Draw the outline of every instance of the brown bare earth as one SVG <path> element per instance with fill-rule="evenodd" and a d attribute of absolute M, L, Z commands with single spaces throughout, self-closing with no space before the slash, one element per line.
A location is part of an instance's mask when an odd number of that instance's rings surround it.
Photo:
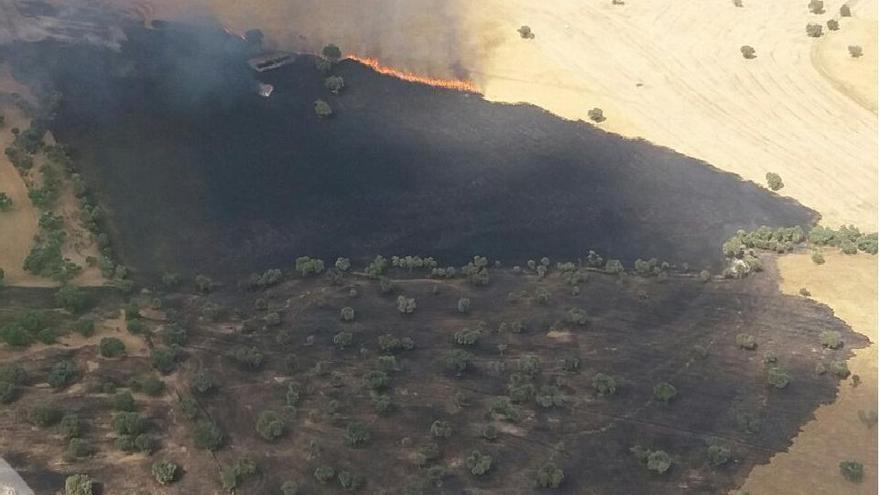
<path fill-rule="evenodd" d="M 826 250 L 824 265 L 816 266 L 807 253 L 785 256 L 778 261 L 783 278 L 781 288 L 784 293 L 796 295 L 801 288 L 807 288 L 817 302 L 829 305 L 836 315 L 851 324 L 854 330 L 871 339 L 872 345 L 855 351 L 855 356 L 848 361 L 850 370 L 861 377 L 861 384 L 857 386 L 847 383 L 841 385 L 837 399 L 833 404 L 820 407 L 816 412 L 815 419 L 804 426 L 789 450 L 773 457 L 768 465 L 760 466 L 755 469 L 742 489 L 754 495 L 791 493 L 876 494 L 877 480 L 877 425 L 869 426 L 859 420 L 859 411 L 877 411 L 877 257 L 861 255 L 850 256 Z M 843 460 L 855 460 L 864 464 L 866 468 L 865 480 L 860 484 L 850 483 L 840 476 L 837 464 Z"/>
<path fill-rule="evenodd" d="M 313 478 L 316 467 L 327 466 L 362 477 L 365 490 L 422 493 L 532 493 L 537 469 L 551 461 L 567 473 L 558 493 L 721 493 L 739 485 L 753 465 L 765 463 L 772 453 L 783 449 L 819 404 L 833 400 L 839 380 L 813 373 L 816 363 L 845 358 L 867 343 L 822 306 L 801 297 L 779 294 L 771 257 L 765 258 L 768 272 L 745 280 L 701 282 L 675 273 L 665 280 L 632 276 L 619 277 L 586 270 L 577 296 L 554 268 L 546 278 L 492 269 L 489 287 L 472 287 L 463 280 L 419 279 L 397 271 L 391 294 L 382 294 L 376 281 L 346 274 L 333 285 L 325 279 L 289 278 L 277 286 L 258 291 L 230 286 L 209 295 L 154 292 L 132 299 L 143 308 L 161 301 L 163 312 L 145 311 L 145 334 L 126 337 L 127 357 L 109 359 L 98 356 L 94 344 L 99 337 L 118 336 L 119 321 L 103 324 L 90 340 L 63 339 L 59 345 L 0 350 L 4 363 L 20 363 L 28 373 L 16 401 L 0 409 L 0 445 L 5 457 L 37 493 L 53 493 L 70 472 L 89 472 L 108 494 L 157 486 L 150 478 L 150 464 L 164 458 L 182 464 L 184 471 L 170 493 L 219 493 L 219 469 L 228 469 L 245 454 L 260 465 L 257 476 L 242 480 L 238 493 L 274 493 L 285 480 L 297 481 L 308 492 L 330 488 Z M 121 454 L 111 422 L 107 383 L 134 391 L 137 412 L 149 420 L 147 433 L 159 442 L 153 455 Z M 42 402 L 79 414 L 86 426 L 83 435 L 93 454 L 80 460 L 62 459 L 66 440 L 28 422 L 29 414 Z M 170 341 L 164 314 L 187 332 L 174 371 L 162 376 L 167 391 L 153 397 L 131 388 L 151 372 L 138 339 L 154 349 L 166 349 Z M 4 320 L 25 308 L 51 305 L 51 290 L 4 289 Z M 224 446 L 213 455 L 194 444 L 194 426 L 205 419 L 216 423 L 225 434 Z M 670 453 L 674 465 L 663 475 L 649 473 L 630 450 L 634 445 Z M 79 374 L 74 384 L 53 391 L 44 383 L 50 368 L 63 357 L 75 361 Z M 261 439 L 254 427 L 263 410 L 275 410 L 286 419 L 285 433 L 274 442 Z M 791 385 L 781 390 L 768 386 L 766 358 L 772 354 L 792 377 Z M 493 457 L 492 469 L 482 477 L 469 473 L 466 459 L 475 448 Z M 733 460 L 717 468 L 707 464 L 707 447 L 718 444 L 731 448 Z M 827 328 L 841 331 L 845 345 L 843 350 L 821 349 L 818 333 Z M 470 368 L 458 374 L 444 364 L 452 350 L 471 352 Z M 653 387 L 662 380 L 674 384 L 679 394 L 667 405 L 653 398 Z M 95 315 L 101 319 L 115 315 L 121 301 L 106 290 Z M 345 432 L 354 423 L 364 424 L 371 437 L 362 445 L 348 445 Z M 191 391 L 192 380 L 201 371 L 214 379 L 217 389 L 205 395 Z M 616 378 L 615 394 L 602 397 L 592 385 L 600 372 Z M 365 377 L 383 367 L 382 355 L 390 383 L 371 392 Z M 506 418 L 494 404 L 513 396 L 516 383 L 527 387 Z M 252 349 L 263 357 L 254 368 L 229 357 L 235 350 Z M 413 339 L 412 349 L 381 349 L 381 335 Z M 455 344 L 455 334 L 466 328 L 481 331 L 475 345 Z M 735 335 L 745 332 L 757 337 L 757 351 L 739 349 Z M 436 442 L 440 454 L 420 468 L 416 462 L 424 447 Z M 416 298 L 414 314 L 399 314 L 396 295 Z M 448 422 L 451 436 L 432 438 L 434 420 Z M 392 409 L 380 414 L 373 402 L 377 393 L 392 400 Z M 354 322 L 340 322 L 340 308 L 354 307 Z M 53 325 L 65 327 L 72 317 L 56 310 Z M 469 313 L 455 310 L 461 296 L 472 299 Z M 499 431 L 496 440 L 480 437 L 487 424 Z M 586 311 L 583 325 L 569 317 L 572 308 Z M 180 400 L 195 398 L 194 420 Z M 334 337 L 351 331 L 352 342 L 344 346 Z M 299 398 L 287 399 L 290 382 L 299 387 Z M 579 358 L 579 367 L 565 369 L 563 359 Z M 531 394 L 556 398 L 543 407 Z M 443 467 L 431 482 L 427 466 Z M 548 303 L 536 299 L 541 290 L 549 291 Z M 280 324 L 266 319 L 277 312 Z"/>

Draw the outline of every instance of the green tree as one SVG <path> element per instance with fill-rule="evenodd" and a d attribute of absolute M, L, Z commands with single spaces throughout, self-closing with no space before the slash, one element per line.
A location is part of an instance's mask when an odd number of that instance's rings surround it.
<path fill-rule="evenodd" d="M 8 211 L 12 208 L 13 202 L 11 198 L 4 192 L 0 192 L 0 211 Z"/>
<path fill-rule="evenodd" d="M 657 400 L 667 404 L 673 399 L 677 396 L 677 389 L 673 385 L 666 382 L 662 382 L 655 385 L 654 390 L 654 395 Z"/>
<path fill-rule="evenodd" d="M 434 438 L 449 438 L 452 433 L 452 428 L 450 424 L 446 421 L 439 420 L 435 420 L 430 427 L 430 432 Z"/>
<path fill-rule="evenodd" d="M 284 434 L 286 427 L 286 422 L 283 417 L 274 411 L 270 410 L 266 410 L 259 414 L 256 424 L 256 429 L 262 438 L 268 441 L 274 441 Z"/>
<path fill-rule="evenodd" d="M 854 58 L 858 58 L 862 56 L 863 54 L 863 50 L 861 46 L 857 45 L 849 45 L 848 47 L 848 51 L 851 57 Z"/>
<path fill-rule="evenodd" d="M 65 480 L 65 495 L 93 495 L 93 486 L 94 482 L 87 474 L 75 474 L 67 477 Z"/>
<path fill-rule="evenodd" d="M 862 482 L 864 475 L 864 468 L 862 464 L 858 462 L 850 460 L 846 460 L 839 463 L 839 468 L 842 476 L 849 481 L 854 482 Z"/>
<path fill-rule="evenodd" d="M 492 468 L 493 458 L 489 455 L 484 455 L 479 450 L 475 450 L 465 459 L 465 464 L 471 473 L 476 476 L 481 476 L 487 473 Z"/>
<path fill-rule="evenodd" d="M 742 56 L 746 59 L 752 59 L 756 58 L 756 52 L 755 48 L 749 45 L 743 45 L 740 49 Z"/>
<path fill-rule="evenodd" d="M 358 422 L 348 423 L 346 430 L 345 439 L 349 446 L 360 446 L 365 444 L 371 439 L 371 433 L 365 424 Z"/>
<path fill-rule="evenodd" d="M 199 448 L 211 451 L 219 450 L 223 445 L 225 437 L 222 431 L 214 422 L 207 420 L 202 420 L 196 423 L 193 433 L 195 445 Z"/>
<path fill-rule="evenodd" d="M 51 387 L 56 389 L 63 388 L 71 384 L 78 378 L 79 372 L 75 364 L 70 360 L 62 360 L 54 365 L 51 369 L 48 376 L 47 381 Z"/>
<path fill-rule="evenodd" d="M 145 420 L 137 412 L 121 412 L 114 415 L 111 421 L 111 426 L 118 435 L 136 436 L 144 431 L 147 425 Z"/>
<path fill-rule="evenodd" d="M 336 473 L 335 469 L 330 466 L 326 465 L 320 465 L 314 470 L 313 474 L 316 480 L 322 483 L 327 483 L 335 477 Z"/>
<path fill-rule="evenodd" d="M 100 355 L 106 358 L 113 358 L 121 356 L 125 353 L 125 345 L 120 339 L 113 337 L 103 337 L 99 344 L 99 351 Z"/>
<path fill-rule="evenodd" d="M 720 466 L 729 462 L 732 456 L 730 448 L 722 445 L 712 445 L 708 447 L 707 456 L 709 464 L 713 466 Z"/>
<path fill-rule="evenodd" d="M 176 366 L 176 357 L 174 352 L 171 349 L 156 348 L 152 349 L 150 358 L 152 366 L 161 373 L 166 374 L 172 372 Z"/>
<path fill-rule="evenodd" d="M 330 76 L 325 79 L 324 85 L 330 92 L 334 94 L 338 94 L 345 86 L 343 77 L 339 76 Z"/>
<path fill-rule="evenodd" d="M 840 8 L 839 12 L 840 12 L 841 17 L 851 17 L 852 13 L 851 14 L 851 9 L 848 4 L 843 4 Z"/>
<path fill-rule="evenodd" d="M 608 396 L 613 395 L 616 391 L 617 384 L 615 379 L 612 377 L 603 373 L 599 373 L 594 376 L 593 385 L 594 390 L 601 396 Z"/>
<path fill-rule="evenodd" d="M 400 313 L 404 315 L 408 315 L 413 313 L 416 308 L 416 302 L 414 298 L 408 298 L 402 295 L 397 297 L 397 308 Z"/>
<path fill-rule="evenodd" d="M 838 349 L 843 346 L 843 341 L 842 341 L 840 332 L 828 330 L 821 332 L 820 337 L 821 343 L 823 347 L 831 349 Z"/>
<path fill-rule="evenodd" d="M 321 118 L 325 118 L 329 117 L 334 113 L 332 108 L 325 100 L 319 99 L 314 101 L 314 111 L 317 116 Z"/>
<path fill-rule="evenodd" d="M 59 431 L 62 436 L 67 439 L 79 437 L 82 432 L 81 424 L 79 416 L 75 413 L 66 413 L 61 419 L 59 426 Z"/>
<path fill-rule="evenodd" d="M 780 176 L 780 175 L 769 171 L 766 175 L 766 180 L 769 188 L 774 191 L 777 191 L 784 187 L 784 185 Z"/>
<path fill-rule="evenodd" d="M 355 317 L 355 310 L 351 307 L 347 306 L 340 309 L 340 317 L 342 321 L 349 322 L 354 321 Z"/>
<path fill-rule="evenodd" d="M 647 458 L 647 468 L 660 474 L 664 473 L 671 467 L 672 461 L 671 457 L 665 452 L 661 450 L 657 450 L 650 453 Z"/>
<path fill-rule="evenodd" d="M 112 406 L 114 410 L 121 411 L 130 412 L 136 409 L 135 401 L 131 393 L 127 391 L 123 391 L 125 392 L 120 392 L 115 395 L 112 400 Z"/>
<path fill-rule="evenodd" d="M 86 293 L 77 287 L 73 286 L 65 285 L 56 292 L 55 299 L 57 304 L 72 313 L 78 313 L 87 308 L 90 302 Z"/>
<path fill-rule="evenodd" d="M 338 62 L 342 58 L 342 54 L 341 50 L 337 45 L 333 44 L 328 44 L 322 49 L 322 53 L 323 57 L 332 62 Z"/>
<path fill-rule="evenodd" d="M 554 463 L 550 462 L 545 464 L 538 470 L 536 478 L 537 485 L 542 488 L 557 488 L 561 485 L 565 478 L 565 475 L 562 469 L 558 468 Z"/>

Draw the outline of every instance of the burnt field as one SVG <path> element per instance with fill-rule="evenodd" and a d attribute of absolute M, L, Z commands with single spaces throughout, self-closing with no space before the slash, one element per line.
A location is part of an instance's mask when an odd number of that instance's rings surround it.
<path fill-rule="evenodd" d="M 351 274 L 312 278 L 288 277 L 269 289 L 249 290 L 230 287 L 207 294 L 157 291 L 131 299 L 142 310 L 140 333 L 127 334 L 124 321 L 101 326 L 91 339 L 19 351 L 0 349 L 4 363 L 22 363 L 28 375 L 16 401 L 0 410 L 0 450 L 34 488 L 54 489 L 64 473 L 87 472 L 111 494 L 151 485 L 150 464 L 164 458 L 182 465 L 173 493 L 219 493 L 221 473 L 246 455 L 258 463 L 257 474 L 240 478 L 236 494 L 277 493 L 284 480 L 299 483 L 301 493 L 341 492 L 339 472 L 351 474 L 365 493 L 534 493 L 537 470 L 549 462 L 566 473 L 556 493 L 720 494 L 737 487 L 752 467 L 784 449 L 819 404 L 833 401 L 840 382 L 832 373 L 817 374 L 817 365 L 845 359 L 868 342 L 832 315 L 831 310 L 806 298 L 780 295 L 773 265 L 767 257 L 768 272 L 742 280 L 713 280 L 705 284 L 690 276 L 672 274 L 666 280 L 579 270 L 579 295 L 573 295 L 568 274 L 552 269 L 543 280 L 532 272 L 491 271 L 488 287 L 475 287 L 462 280 L 433 280 L 390 271 L 384 292 L 378 281 Z M 138 378 L 151 373 L 149 353 L 168 348 L 171 334 L 176 346 L 174 365 L 160 375 L 167 388 L 153 397 L 134 387 L 136 411 L 148 420 L 148 432 L 158 443 L 150 456 L 118 451 L 106 383 L 123 392 Z M 80 414 L 93 453 L 85 459 L 61 461 L 64 439 L 28 424 L 29 411 L 42 402 Z M 75 383 L 53 392 L 41 382 L 61 355 L 75 362 L 80 373 Z M 672 464 L 662 475 L 647 469 L 630 450 L 636 446 L 669 454 Z M 214 454 L 197 446 L 195 430 L 207 420 L 217 425 L 225 438 Z M 105 336 L 128 335 L 126 357 L 108 359 L 97 355 L 96 341 Z M 268 410 L 283 418 L 284 428 L 275 440 L 262 439 L 255 426 L 261 413 Z M 475 449 L 492 458 L 491 468 L 483 475 L 472 475 L 467 459 Z M 822 331 L 839 331 L 844 345 L 840 350 L 822 348 Z M 654 386 L 665 382 L 673 385 L 678 394 L 666 404 L 655 397 Z M 785 370 L 791 380 L 783 389 L 768 385 L 770 369 Z M 713 467 L 707 453 L 710 445 L 729 450 L 728 461 Z M 602 394 L 595 384 L 600 373 L 614 378 L 614 393 Z M 466 370 L 451 369 L 449 356 L 456 351 L 468 353 Z M 115 315 L 121 302 L 104 299 L 94 315 Z M 737 334 L 753 335 L 758 348 L 748 351 L 737 344 Z M 411 315 L 398 311 L 398 295 L 416 300 Z M 20 308 L 39 303 L 38 299 L 14 292 L 12 299 Z M 315 470 L 327 467 L 338 473 L 324 483 L 316 479 Z M 214 385 L 205 393 L 196 388 L 202 374 Z M 339 319 L 344 306 L 355 310 L 352 322 Z M 470 299 L 467 312 L 456 309 L 462 296 Z M 572 318 L 572 309 L 583 310 L 583 318 Z M 473 343 L 460 333 L 472 329 Z"/>
<path fill-rule="evenodd" d="M 493 104 L 476 95 L 413 84 L 375 73 L 351 60 L 338 63 L 330 72 L 344 77 L 346 87 L 337 96 L 330 93 L 310 56 L 259 77 L 276 87 L 270 99 L 257 96 L 254 77 L 245 64 L 246 48 L 237 38 L 213 31 L 174 27 L 154 31 L 131 27 L 121 52 L 52 42 L 15 45 L 6 53 L 17 77 L 34 84 L 47 84 L 64 95 L 52 128 L 59 140 L 72 148 L 84 175 L 109 213 L 111 237 L 122 261 L 144 275 L 170 271 L 238 274 L 290 262 L 297 255 L 370 257 L 377 253 L 427 253 L 453 265 L 476 253 L 498 260 L 521 262 L 533 256 L 574 257 L 590 248 L 625 261 L 654 257 L 701 268 L 720 266 L 719 245 L 741 227 L 808 225 L 816 214 L 791 201 L 671 150 L 606 133 L 591 125 L 563 120 L 532 106 Z M 326 120 L 316 117 L 312 103 L 319 98 L 328 101 L 336 113 Z"/>

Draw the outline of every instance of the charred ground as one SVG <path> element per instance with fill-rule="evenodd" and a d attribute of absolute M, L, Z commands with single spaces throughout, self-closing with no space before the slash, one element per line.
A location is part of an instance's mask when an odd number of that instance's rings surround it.
<path fill-rule="evenodd" d="M 572 258 L 588 247 L 625 260 L 655 257 L 702 268 L 721 264 L 717 246 L 741 227 L 809 225 L 815 212 L 699 161 L 643 141 L 623 139 L 586 124 L 561 120 L 533 106 L 488 103 L 477 95 L 432 88 L 377 74 L 354 62 L 344 60 L 330 71 L 345 78 L 346 87 L 338 96 L 329 93 L 312 57 L 302 56 L 293 64 L 259 76 L 277 88 L 269 100 L 256 95 L 254 75 L 243 64 L 248 52 L 239 39 L 217 31 L 172 26 L 156 30 L 131 27 L 121 52 L 49 41 L 15 46 L 7 53 L 19 78 L 59 90 L 64 98 L 52 128 L 59 140 L 71 146 L 83 172 L 110 213 L 112 238 L 122 261 L 142 273 L 178 272 L 242 273 L 286 262 L 303 253 L 328 257 L 353 253 L 366 258 L 376 253 L 425 253 L 458 264 L 474 253 L 516 262 L 542 255 Z M 312 110 L 318 98 L 328 101 L 336 113 L 323 121 Z"/>
<path fill-rule="evenodd" d="M 4 363 L 20 363 L 28 373 L 15 402 L 0 409 L 3 453 L 33 487 L 55 487 L 62 474 L 89 472 L 109 494 L 150 487 L 150 464 L 164 458 L 178 463 L 185 469 L 171 493 L 219 493 L 220 474 L 246 454 L 259 464 L 258 475 L 241 480 L 237 493 L 275 493 L 286 479 L 300 483 L 302 494 L 340 490 L 336 478 L 323 485 L 313 475 L 320 465 L 362 476 L 366 493 L 533 493 L 537 469 L 551 461 L 566 473 L 558 493 L 722 493 L 737 486 L 752 468 L 786 446 L 819 404 L 833 400 L 839 380 L 831 374 L 817 375 L 816 365 L 846 358 L 865 342 L 826 308 L 806 298 L 779 295 L 772 263 L 767 259 L 769 271 L 743 280 L 714 280 L 704 284 L 692 276 L 672 275 L 664 280 L 587 271 L 576 296 L 560 271 L 553 270 L 543 279 L 534 274 L 492 269 L 488 287 L 474 287 L 461 280 L 432 280 L 392 271 L 384 294 L 378 281 L 351 274 L 330 278 L 289 277 L 268 290 L 220 289 L 208 295 L 159 289 L 131 300 L 141 308 L 143 328 L 127 348 L 127 358 L 100 358 L 95 345 L 101 337 L 127 335 L 124 322 L 100 326 L 93 338 L 21 351 L 2 349 Z M 136 410 L 149 421 L 148 433 L 159 441 L 151 456 L 120 453 L 112 429 L 107 382 L 119 392 L 135 386 Z M 81 460 L 60 461 L 66 442 L 51 429 L 33 428 L 27 420 L 40 402 L 79 414 L 94 454 Z M 173 370 L 161 377 L 167 388 L 157 396 L 147 396 L 133 383 L 151 373 L 149 349 L 167 349 L 169 327 L 187 330 Z M 556 387 L 563 400 L 551 408 L 538 405 L 532 397 L 513 405 L 517 418 L 508 421 L 492 410 L 493 401 L 513 396 L 511 382 Z M 394 404 L 387 413 L 378 413 L 365 376 L 381 367 L 380 356 L 396 357 L 383 394 Z M 75 384 L 52 392 L 44 383 L 48 370 L 62 357 L 75 361 L 80 374 Z M 196 447 L 194 425 L 208 418 L 219 426 L 227 438 L 216 454 Z M 263 410 L 274 410 L 286 418 L 285 434 L 271 443 L 259 437 L 254 425 Z M 648 471 L 630 451 L 634 445 L 671 454 L 672 468 L 662 475 Z M 13 310 L 52 305 L 50 292 L 5 290 Z M 492 469 L 482 477 L 470 474 L 465 459 L 476 449 L 493 457 Z M 459 376 L 445 367 L 445 359 L 456 348 L 473 354 L 471 367 Z M 344 438 L 352 423 L 365 425 L 371 437 L 364 445 L 351 447 Z M 768 385 L 767 372 L 774 365 L 786 369 L 793 381 L 782 390 Z M 229 357 L 236 349 L 255 349 L 263 362 L 252 369 Z M 706 459 L 709 444 L 730 448 L 732 459 L 715 468 Z M 673 383 L 679 394 L 667 405 L 655 399 L 652 387 L 661 382 Z M 599 372 L 616 378 L 617 391 L 601 397 L 592 383 Z M 413 340 L 412 350 L 383 350 L 378 343 L 381 335 Z M 199 395 L 191 388 L 198 373 L 209 375 L 217 386 L 212 393 Z M 840 331 L 844 345 L 840 350 L 822 348 L 821 331 Z M 122 300 L 95 296 L 104 302 L 93 313 L 117 317 Z M 455 334 L 465 328 L 482 330 L 476 345 L 456 345 Z M 447 438 L 431 438 L 434 420 L 447 421 L 453 433 Z M 414 313 L 401 315 L 396 302 L 399 295 L 416 300 Z M 739 348 L 737 334 L 753 334 L 758 344 L 756 351 Z M 439 455 L 418 467 L 419 452 L 436 442 Z M 485 440 L 480 433 L 489 423 L 497 428 L 497 440 Z M 333 336 L 350 331 L 353 340 L 342 349 Z M 585 324 L 571 322 L 569 310 L 585 310 Z M 355 321 L 340 321 L 342 307 L 354 308 Z M 54 325 L 64 329 L 70 316 L 56 311 Z M 470 298 L 470 310 L 463 314 L 456 309 L 461 296 Z M 563 359 L 580 359 L 578 370 L 563 370 Z M 298 399 L 288 403 L 288 384 L 297 383 Z M 516 320 L 524 323 L 523 332 L 513 331 Z M 544 304 L 537 300 L 544 290 L 550 296 Z"/>

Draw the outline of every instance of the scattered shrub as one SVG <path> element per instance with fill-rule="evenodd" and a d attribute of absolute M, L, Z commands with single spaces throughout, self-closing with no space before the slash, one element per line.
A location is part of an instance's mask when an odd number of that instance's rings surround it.
<path fill-rule="evenodd" d="M 448 422 L 440 420 L 435 420 L 430 427 L 430 432 L 434 438 L 449 438 L 452 433 L 452 427 Z"/>
<path fill-rule="evenodd" d="M 256 429 L 262 438 L 268 441 L 274 441 L 284 434 L 286 427 L 286 422 L 283 417 L 274 411 L 270 410 L 266 410 L 259 414 L 256 424 Z"/>
<path fill-rule="evenodd" d="M 466 297 L 461 297 L 463 298 L 459 298 L 457 305 L 457 309 L 459 313 L 468 313 L 470 310 L 471 302 L 470 298 Z"/>
<path fill-rule="evenodd" d="M 341 50 L 337 45 L 333 44 L 328 44 L 322 49 L 322 53 L 323 57 L 330 61 L 334 63 L 338 61 L 342 58 L 342 54 Z"/>
<path fill-rule="evenodd" d="M 839 378 L 844 379 L 850 375 L 850 371 L 846 362 L 842 360 L 836 360 L 829 363 L 828 370 L 833 374 Z"/>
<path fill-rule="evenodd" d="M 153 463 L 151 471 L 155 480 L 161 485 L 169 485 L 175 481 L 179 470 L 179 466 L 172 462 L 164 461 Z"/>
<path fill-rule="evenodd" d="M 616 391 L 616 380 L 611 376 L 601 373 L 597 373 L 594 377 L 592 384 L 595 391 L 601 396 L 608 396 L 613 395 Z"/>
<path fill-rule="evenodd" d="M 597 107 L 594 107 L 588 111 L 588 117 L 593 121 L 598 123 L 603 122 L 606 118 L 602 109 Z"/>
<path fill-rule="evenodd" d="M 364 385 L 370 390 L 379 391 L 387 388 L 390 382 L 388 375 L 384 371 L 374 370 L 365 374 L 363 378 Z"/>
<path fill-rule="evenodd" d="M 317 116 L 321 118 L 325 118 L 330 117 L 333 113 L 333 109 L 325 100 L 319 99 L 314 102 L 314 111 Z"/>
<path fill-rule="evenodd" d="M 446 369 L 453 372 L 457 375 L 460 376 L 473 365 L 474 356 L 470 353 L 460 349 L 455 349 L 445 354 L 444 363 Z"/>
<path fill-rule="evenodd" d="M 137 412 L 121 412 L 114 415 L 111 421 L 111 426 L 118 435 L 135 436 L 143 432 L 146 428 L 146 422 Z"/>
<path fill-rule="evenodd" d="M 491 456 L 482 454 L 479 450 L 475 450 L 465 459 L 465 464 L 472 474 L 476 476 L 481 476 L 487 473 L 492 468 L 493 459 Z"/>
<path fill-rule="evenodd" d="M 662 382 L 654 386 L 654 395 L 657 400 L 667 404 L 673 399 L 677 396 L 677 389 L 672 385 L 666 382 Z"/>
<path fill-rule="evenodd" d="M 710 465 L 715 466 L 720 466 L 730 461 L 731 457 L 731 451 L 728 447 L 721 445 L 712 445 L 708 447 L 707 454 L 707 458 Z"/>
<path fill-rule="evenodd" d="M 862 464 L 851 460 L 840 461 L 839 466 L 840 472 L 843 477 L 849 481 L 854 482 L 861 482 L 864 476 L 864 468 Z"/>
<path fill-rule="evenodd" d="M 91 454 L 91 449 L 87 442 L 79 438 L 70 438 L 63 457 L 66 461 L 71 462 L 75 461 L 75 460 L 87 457 Z"/>
<path fill-rule="evenodd" d="M 530 27 L 526 25 L 524 25 L 517 29 L 517 31 L 523 39 L 534 39 L 535 36 Z"/>
<path fill-rule="evenodd" d="M 813 37 L 821 37 L 823 33 L 823 29 L 821 24 L 809 23 L 806 27 L 806 32 L 808 36 Z"/>
<path fill-rule="evenodd" d="M 299 490 L 299 484 L 295 482 L 291 481 L 285 481 L 281 486 L 280 490 L 281 490 L 282 495 L 299 495 L 300 491 Z"/>
<path fill-rule="evenodd" d="M 333 94 L 338 94 L 345 86 L 343 77 L 339 76 L 330 76 L 326 78 L 324 83 L 326 88 Z"/>
<path fill-rule="evenodd" d="M 192 379 L 190 387 L 194 393 L 202 395 L 207 395 L 216 389 L 217 385 L 212 376 L 204 371 L 200 371 Z"/>
<path fill-rule="evenodd" d="M 349 446 L 360 446 L 365 444 L 371 439 L 371 433 L 365 424 L 358 422 L 348 423 L 346 430 L 345 439 Z"/>
<path fill-rule="evenodd" d="M 776 366 L 772 366 L 767 371 L 767 383 L 778 389 L 783 389 L 790 383 L 791 379 L 789 373 L 780 367 Z"/>
<path fill-rule="evenodd" d="M 150 360 L 153 367 L 161 373 L 166 374 L 172 372 L 176 366 L 176 358 L 175 354 L 172 350 L 161 348 L 155 348 L 151 350 Z"/>
<path fill-rule="evenodd" d="M 829 31 L 834 31 L 839 30 L 839 22 L 835 19 L 830 19 L 826 22 L 827 28 L 828 26 Z"/>
<path fill-rule="evenodd" d="M 783 188 L 784 184 L 782 180 L 780 175 L 772 172 L 767 172 L 766 176 L 766 180 L 769 188 L 773 191 L 777 191 Z"/>
<path fill-rule="evenodd" d="M 99 351 L 100 355 L 106 358 L 113 358 L 121 356 L 125 353 L 125 345 L 120 339 L 113 337 L 103 337 L 99 344 Z"/>
<path fill-rule="evenodd" d="M 663 474 L 671 467 L 672 461 L 671 457 L 666 452 L 661 450 L 653 451 L 648 455 L 646 465 L 649 470 L 657 472 L 659 474 Z"/>
<path fill-rule="evenodd" d="M 843 346 L 843 341 L 841 340 L 841 336 L 840 332 L 834 331 L 821 331 L 820 337 L 822 346 L 826 348 L 833 349 L 838 349 Z"/>
<path fill-rule="evenodd" d="M 823 0 L 810 0 L 808 7 L 811 13 L 816 14 L 820 14 L 824 13 L 824 4 Z"/>
<path fill-rule="evenodd" d="M 564 472 L 553 463 L 546 463 L 537 471 L 536 481 L 537 485 L 542 488 L 557 488 L 561 485 L 565 478 Z"/>
<path fill-rule="evenodd" d="M 863 54 L 863 50 L 861 46 L 857 45 L 849 45 L 848 48 L 848 52 L 852 58 L 858 58 L 862 56 Z"/>
<path fill-rule="evenodd" d="M 316 480 L 322 483 L 327 483 L 335 477 L 336 473 L 335 469 L 330 466 L 326 465 L 320 465 L 314 470 L 313 474 Z"/>
<path fill-rule="evenodd" d="M 135 401 L 131 393 L 127 391 L 120 392 L 115 394 L 111 401 L 113 409 L 120 411 L 130 412 L 136 409 Z"/>
<path fill-rule="evenodd" d="M 94 495 L 93 486 L 94 482 L 87 474 L 76 474 L 67 477 L 65 480 L 65 495 Z"/>
<path fill-rule="evenodd" d="M 400 313 L 404 315 L 408 315 L 413 313 L 416 308 L 416 302 L 414 298 L 408 298 L 402 295 L 397 297 L 397 308 Z"/>
<path fill-rule="evenodd" d="M 250 370 L 257 370 L 261 368 L 264 363 L 264 355 L 255 347 L 247 347 L 241 346 L 235 348 L 230 352 L 227 355 L 241 367 Z"/>
<path fill-rule="evenodd" d="M 51 387 L 56 389 L 66 387 L 75 381 L 79 374 L 75 364 L 70 360 L 62 360 L 54 365 L 50 371 L 48 376 L 47 381 Z"/>
<path fill-rule="evenodd" d="M 851 17 L 851 9 L 848 4 L 843 4 L 840 8 L 839 12 L 840 12 L 841 17 Z"/>
<path fill-rule="evenodd" d="M 215 451 L 222 447 L 225 439 L 223 432 L 216 424 L 208 420 L 204 420 L 197 422 L 194 428 L 194 439 L 195 445 L 199 448 L 211 451 Z"/>
<path fill-rule="evenodd" d="M 79 417 L 76 413 L 66 413 L 61 419 L 59 425 L 59 432 L 65 439 L 69 439 L 78 437 L 81 435 L 82 431 L 81 425 Z"/>
<path fill-rule="evenodd" d="M 736 335 L 736 343 L 739 348 L 747 350 L 755 350 L 758 345 L 755 337 L 749 334 L 741 333 Z"/>

